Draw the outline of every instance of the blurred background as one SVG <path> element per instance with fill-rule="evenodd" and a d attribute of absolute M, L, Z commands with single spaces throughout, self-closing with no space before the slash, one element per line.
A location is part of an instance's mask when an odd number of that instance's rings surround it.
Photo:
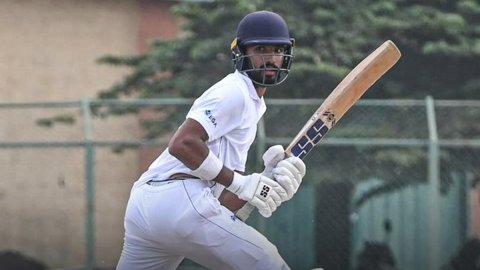
<path fill-rule="evenodd" d="M 475 0 L 336 0 L 173 1 L 147 0 L 1 0 L 0 8 L 0 207 L 0 269 L 114 269 L 123 245 L 123 217 L 131 186 L 153 159 L 165 148 L 172 133 L 182 121 L 193 100 L 212 84 L 233 70 L 229 46 L 241 18 L 251 11 L 267 9 L 280 13 L 286 20 L 296 41 L 291 75 L 284 84 L 266 91 L 267 112 L 259 124 L 257 137 L 250 151 L 247 169 L 252 172 L 262 169 L 261 155 L 270 145 L 279 144 L 286 146 L 323 100 L 355 65 L 386 40 L 393 40 L 402 52 L 402 58 L 346 115 L 306 159 L 308 173 L 299 193 L 267 220 L 255 213 L 247 222 L 267 236 L 294 270 L 322 267 L 328 270 L 426 270 L 480 270 L 480 135 L 477 122 L 480 116 L 480 2 Z M 185 261 L 180 269 L 203 269 L 193 262 Z"/>

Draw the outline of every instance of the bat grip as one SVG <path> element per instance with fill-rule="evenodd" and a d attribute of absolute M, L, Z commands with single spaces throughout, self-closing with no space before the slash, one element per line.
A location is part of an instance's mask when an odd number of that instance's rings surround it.
<path fill-rule="evenodd" d="M 236 212 L 236 216 L 240 219 L 245 222 L 247 220 L 251 213 L 255 208 L 254 206 L 247 202 L 245 205 Z"/>

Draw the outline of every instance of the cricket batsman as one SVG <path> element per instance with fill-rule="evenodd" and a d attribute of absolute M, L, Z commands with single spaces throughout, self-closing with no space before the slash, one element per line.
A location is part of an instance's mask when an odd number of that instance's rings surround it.
<path fill-rule="evenodd" d="M 306 172 L 305 164 L 297 157 L 286 157 L 282 146 L 276 145 L 269 148 L 263 156 L 264 172 L 245 174 L 248 151 L 256 136 L 257 124 L 266 110 L 264 98 L 267 88 L 281 84 L 288 76 L 292 62 L 294 41 L 283 18 L 278 14 L 267 11 L 258 11 L 246 15 L 239 23 L 231 48 L 235 70 L 212 86 L 196 99 L 183 122 L 171 139 L 168 146 L 133 185 L 126 210 L 124 225 L 125 229 L 124 245 L 116 270 L 162 270 L 176 269 L 185 257 L 209 269 L 224 270 L 228 269 L 269 270 L 290 269 L 275 247 L 266 237 L 237 217 L 235 213 L 246 204 L 253 205 L 261 215 L 268 218 L 284 202 L 290 199 L 296 192 Z"/>

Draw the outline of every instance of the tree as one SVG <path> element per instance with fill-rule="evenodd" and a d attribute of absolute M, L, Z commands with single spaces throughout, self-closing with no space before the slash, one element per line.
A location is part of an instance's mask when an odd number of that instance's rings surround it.
<path fill-rule="evenodd" d="M 386 39 L 394 39 L 404 56 L 392 72 L 374 86 L 379 91 L 369 91 L 366 98 L 422 98 L 427 95 L 443 99 L 471 99 L 480 97 L 480 80 L 477 75 L 478 64 L 480 59 L 480 5 L 477 1 L 469 0 L 458 1 L 396 0 L 377 1 L 369 0 L 348 1 L 312 0 L 289 1 L 285 0 L 263 0 L 249 1 L 237 1 L 185 2 L 175 5 L 172 11 L 178 16 L 185 18 L 182 37 L 172 41 L 153 41 L 147 54 L 139 56 L 106 56 L 100 59 L 100 63 L 128 66 L 132 68 L 132 73 L 116 85 L 101 92 L 100 98 L 116 98 L 132 95 L 140 97 L 195 97 L 232 69 L 229 45 L 234 36 L 237 23 L 246 13 L 256 10 L 265 9 L 277 12 L 284 16 L 296 40 L 294 65 L 289 79 L 277 89 L 268 93 L 268 97 L 310 98 L 326 97 L 336 84 L 363 58 Z"/>

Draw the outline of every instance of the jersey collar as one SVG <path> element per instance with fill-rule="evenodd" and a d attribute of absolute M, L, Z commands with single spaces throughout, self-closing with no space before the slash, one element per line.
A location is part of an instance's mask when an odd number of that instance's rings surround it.
<path fill-rule="evenodd" d="M 241 72 L 237 70 L 235 70 L 235 75 L 239 76 L 244 82 L 247 86 L 249 94 L 250 97 L 255 100 L 259 100 L 263 99 L 259 97 L 251 79 L 248 76 Z"/>

